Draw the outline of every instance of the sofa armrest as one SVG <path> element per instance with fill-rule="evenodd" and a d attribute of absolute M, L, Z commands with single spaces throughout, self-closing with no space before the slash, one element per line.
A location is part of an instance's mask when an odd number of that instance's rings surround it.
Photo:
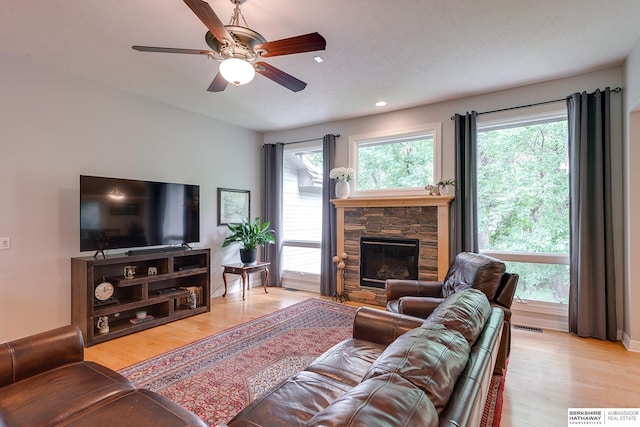
<path fill-rule="evenodd" d="M 495 297 L 492 302 L 509 309 L 511 308 L 513 301 L 519 278 L 519 275 L 515 273 L 504 273 L 501 279 L 500 284 Z"/>
<path fill-rule="evenodd" d="M 428 317 L 438 305 L 444 301 L 444 298 L 434 297 L 419 297 L 408 296 L 404 297 L 401 297 L 399 301 L 399 312 L 403 314 L 424 319 Z"/>
<path fill-rule="evenodd" d="M 442 290 L 443 282 L 431 281 L 403 280 L 397 279 L 388 279 L 386 282 L 386 300 L 389 301 L 397 300 L 404 296 L 438 297 L 442 297 Z"/>
<path fill-rule="evenodd" d="M 425 320 L 414 317 L 401 314 L 388 312 L 368 307 L 360 307 L 357 311 L 354 321 L 353 334 L 353 338 L 384 345 L 388 345 L 401 335 L 421 325 Z"/>
<path fill-rule="evenodd" d="M 0 344 L 0 387 L 2 387 L 35 375 L 70 363 L 79 362 L 84 359 L 84 350 L 82 334 L 76 326 L 65 326 L 59 328 Z"/>

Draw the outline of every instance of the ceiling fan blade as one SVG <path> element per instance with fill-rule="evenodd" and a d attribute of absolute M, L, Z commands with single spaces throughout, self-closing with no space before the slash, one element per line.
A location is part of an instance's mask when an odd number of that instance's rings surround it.
<path fill-rule="evenodd" d="M 228 84 L 228 81 L 222 77 L 222 76 L 219 71 L 208 88 L 207 91 L 214 92 L 220 92 L 225 90 Z"/>
<path fill-rule="evenodd" d="M 149 52 L 170 53 L 191 54 L 208 55 L 210 56 L 214 55 L 214 52 L 210 50 L 193 49 L 173 48 L 158 47 L 146 46 L 141 46 L 135 45 L 131 48 L 137 51 Z"/>
<path fill-rule="evenodd" d="M 233 44 L 233 39 L 225 27 L 225 26 L 215 13 L 207 2 L 200 0 L 183 0 L 189 7 L 204 24 L 217 40 L 223 43 L 228 42 L 229 44 Z"/>
<path fill-rule="evenodd" d="M 266 52 L 262 54 L 263 57 L 267 57 L 300 53 L 322 50 L 326 50 L 326 40 L 318 32 L 307 34 L 279 40 L 266 42 L 255 46 L 255 51 L 266 49 Z"/>
<path fill-rule="evenodd" d="M 294 92 L 298 92 L 302 90 L 306 87 L 306 83 L 264 62 L 257 62 L 255 65 L 256 72 L 289 89 Z"/>

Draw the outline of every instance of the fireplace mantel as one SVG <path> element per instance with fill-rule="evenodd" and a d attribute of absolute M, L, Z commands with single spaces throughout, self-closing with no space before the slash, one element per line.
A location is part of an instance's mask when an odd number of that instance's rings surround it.
<path fill-rule="evenodd" d="M 396 207 L 419 206 L 449 206 L 453 199 L 452 196 L 398 196 L 394 197 L 384 197 L 366 198 L 362 197 L 343 199 L 332 199 L 331 201 L 337 208 L 352 207 Z"/>
<path fill-rule="evenodd" d="M 363 227 L 359 225 L 345 225 L 345 209 L 353 214 L 352 210 L 359 210 L 363 208 L 367 211 L 379 212 L 373 216 L 380 216 L 382 211 L 386 217 L 393 216 L 393 209 L 399 208 L 401 212 L 405 212 L 405 208 L 424 208 L 435 209 L 432 215 L 437 215 L 437 279 L 442 281 L 449 267 L 449 241 L 450 207 L 453 197 L 449 196 L 422 196 L 364 197 L 356 197 L 345 199 L 332 199 L 331 201 L 336 208 L 337 232 L 336 239 L 338 255 L 344 252 L 351 256 L 347 261 L 347 270 L 355 271 L 359 262 L 359 254 L 349 253 L 358 251 L 352 245 L 350 250 L 345 250 L 345 229 L 351 233 L 356 232 Z M 378 291 L 367 288 L 354 290 L 350 283 L 346 290 L 350 298 L 354 297 L 372 302 L 377 299 L 376 303 L 382 303 L 385 297 Z M 338 291 L 341 295 L 345 293 L 344 281 L 338 274 Z M 399 228 L 393 232 L 402 234 Z M 391 228 L 395 228 L 391 223 Z"/>

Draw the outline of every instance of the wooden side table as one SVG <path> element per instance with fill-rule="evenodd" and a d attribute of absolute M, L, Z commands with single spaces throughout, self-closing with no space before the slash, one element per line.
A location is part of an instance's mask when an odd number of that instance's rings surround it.
<path fill-rule="evenodd" d="M 258 262 L 254 264 L 247 264 L 237 263 L 235 264 L 223 265 L 223 279 L 225 287 L 225 291 L 222 297 L 226 297 L 227 291 L 227 283 L 226 274 L 228 273 L 241 275 L 242 284 L 242 299 L 245 300 L 245 284 L 248 291 L 250 284 L 249 274 L 253 272 L 264 272 L 263 286 L 265 293 L 268 293 L 266 285 L 269 273 L 268 267 L 271 263 L 267 262 Z"/>

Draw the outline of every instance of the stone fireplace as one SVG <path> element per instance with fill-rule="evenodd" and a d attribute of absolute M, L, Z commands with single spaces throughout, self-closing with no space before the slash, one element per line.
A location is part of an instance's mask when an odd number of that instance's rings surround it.
<path fill-rule="evenodd" d="M 382 306 L 386 305 L 384 279 L 373 284 L 369 282 L 361 283 L 361 240 L 379 241 L 378 239 L 396 241 L 411 240 L 417 242 L 417 279 L 422 280 L 442 280 L 449 266 L 449 207 L 453 198 L 448 196 L 407 196 L 399 197 L 357 198 L 331 200 L 336 207 L 337 225 L 337 254 L 348 253 L 343 274 L 338 276 L 338 292 L 351 300 Z M 397 266 L 388 268 L 398 268 L 397 274 L 404 275 L 403 266 Z"/>

